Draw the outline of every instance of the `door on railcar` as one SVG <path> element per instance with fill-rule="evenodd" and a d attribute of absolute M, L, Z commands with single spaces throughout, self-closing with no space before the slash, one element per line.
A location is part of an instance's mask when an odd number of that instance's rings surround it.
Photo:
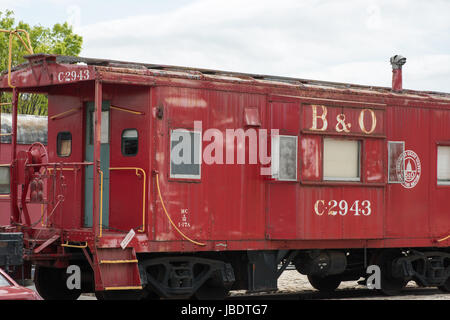
<path fill-rule="evenodd" d="M 128 231 L 132 228 L 136 231 L 147 231 L 146 226 L 148 182 L 151 176 L 149 170 L 149 154 L 151 149 L 150 136 L 149 114 L 147 110 L 148 98 L 148 90 L 144 88 L 128 86 L 120 87 L 115 86 L 115 91 L 121 93 L 115 95 L 111 101 L 110 116 L 111 132 L 109 180 L 110 184 L 110 199 L 109 228 L 113 231 Z"/>
<path fill-rule="evenodd" d="M 430 122 L 433 124 L 430 131 L 432 144 L 430 150 L 431 150 L 430 161 L 431 172 L 429 185 L 431 190 L 429 203 L 430 205 L 430 227 L 431 235 L 438 240 L 446 238 L 450 233 L 450 210 L 448 205 L 448 201 L 450 194 L 450 110 L 432 110 Z"/>
<path fill-rule="evenodd" d="M 102 103 L 101 136 L 101 170 L 103 174 L 102 185 L 102 226 L 105 231 L 127 232 L 131 229 L 141 232 L 145 231 L 148 198 L 149 164 L 149 153 L 151 149 L 150 138 L 148 103 L 149 92 L 147 87 L 111 85 L 104 85 L 103 95 L 108 98 Z M 85 162 L 92 162 L 94 149 L 94 114 L 95 106 L 93 102 L 89 102 L 86 109 L 85 122 Z M 93 166 L 87 166 L 85 174 L 85 208 L 84 223 L 85 227 L 92 227 L 93 195 Z"/>
<path fill-rule="evenodd" d="M 279 136 L 271 134 L 271 152 L 272 156 L 271 171 L 272 178 L 268 185 L 268 215 L 266 236 L 271 239 L 289 239 L 296 238 L 301 232 L 302 226 L 300 216 L 297 209 L 300 203 L 298 189 L 299 155 L 300 112 L 300 105 L 298 101 L 292 101 L 280 100 L 278 101 L 271 101 L 269 107 L 270 129 L 275 130 L 279 129 Z"/>
<path fill-rule="evenodd" d="M 436 168 L 436 147 L 432 138 L 441 139 L 445 137 L 445 129 L 448 125 L 442 117 L 432 118 L 432 111 L 427 108 L 408 107 L 392 105 L 387 109 L 387 118 L 389 122 L 389 139 L 388 143 L 389 153 L 388 165 L 389 169 L 389 178 L 387 191 L 386 238 L 424 238 L 430 235 L 430 201 L 433 195 L 438 195 L 433 190 L 436 183 L 436 175 L 431 174 Z M 440 212 L 434 212 L 434 217 L 438 216 Z"/>
<path fill-rule="evenodd" d="M 104 101 L 102 105 L 101 134 L 101 146 L 100 150 L 101 158 L 101 164 L 100 169 L 103 173 L 102 186 L 103 184 L 102 219 L 102 223 L 103 227 L 107 227 L 109 223 L 109 178 L 110 156 L 110 104 L 108 101 Z M 86 130 L 85 137 L 85 162 L 93 162 L 94 156 L 94 131 L 95 123 L 94 119 L 95 106 L 93 102 L 87 102 L 85 125 Z M 94 165 L 86 166 L 85 175 L 85 203 L 84 226 L 87 227 L 92 227 L 93 207 L 93 175 Z"/>

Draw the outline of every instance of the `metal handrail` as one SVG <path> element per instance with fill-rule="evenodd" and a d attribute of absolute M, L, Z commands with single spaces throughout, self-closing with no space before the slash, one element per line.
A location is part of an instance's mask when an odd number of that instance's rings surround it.
<path fill-rule="evenodd" d="M 66 166 L 72 166 L 85 165 L 87 166 L 95 164 L 92 162 L 74 162 L 66 163 L 60 162 L 62 163 L 51 163 L 33 164 L 28 164 L 25 166 L 30 167 L 39 167 L 46 166 L 44 167 L 52 166 L 56 167 L 61 166 L 59 167 Z M 57 169 L 59 169 L 58 167 Z"/>
<path fill-rule="evenodd" d="M 102 236 L 103 223 L 102 219 L 103 211 L 103 171 L 99 170 L 101 180 L 100 178 L 100 223 L 99 238 L 103 237 Z"/>
<path fill-rule="evenodd" d="M 86 248 L 88 247 L 88 243 L 86 241 L 84 245 L 73 245 L 69 244 L 69 241 L 65 241 L 67 242 L 60 245 L 63 247 L 78 248 Z"/>

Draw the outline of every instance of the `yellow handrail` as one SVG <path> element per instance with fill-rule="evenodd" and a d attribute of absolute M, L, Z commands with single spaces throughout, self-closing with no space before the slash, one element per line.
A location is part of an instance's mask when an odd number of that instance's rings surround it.
<path fill-rule="evenodd" d="M 448 236 L 441 239 L 437 240 L 437 242 L 441 242 L 446 240 L 449 239 L 450 239 L 450 235 L 448 235 Z"/>
<path fill-rule="evenodd" d="M 44 222 L 44 204 L 41 204 L 41 226 L 46 227 L 46 224 Z"/>
<path fill-rule="evenodd" d="M 59 168 L 47 168 L 47 171 L 53 171 L 54 169 L 58 171 L 75 171 L 75 168 L 63 168 L 57 167 Z"/>
<path fill-rule="evenodd" d="M 142 288 L 142 286 L 126 286 L 122 287 L 105 287 L 106 292 L 107 291 L 116 290 L 141 290 Z"/>
<path fill-rule="evenodd" d="M 78 248 L 86 248 L 88 245 L 86 241 L 84 245 L 70 245 L 68 241 L 65 241 L 67 242 L 60 245 L 63 247 Z"/>
<path fill-rule="evenodd" d="M 57 118 L 67 114 L 70 113 L 77 111 L 81 109 L 80 107 L 75 107 L 73 108 L 72 108 L 64 112 L 62 112 L 58 114 L 54 115 L 50 117 L 51 120 L 55 120 Z"/>
<path fill-rule="evenodd" d="M 113 167 L 109 168 L 110 171 L 117 170 L 135 170 L 137 176 L 139 176 L 139 172 L 142 172 L 143 176 L 143 194 L 142 199 L 143 203 L 142 208 L 142 229 L 137 230 L 140 232 L 144 232 L 145 230 L 145 219 L 146 199 L 146 184 L 147 178 L 146 172 L 142 168 L 132 167 Z"/>
<path fill-rule="evenodd" d="M 125 108 L 111 105 L 110 107 L 111 109 L 115 109 L 121 111 L 130 113 L 140 115 L 144 115 L 144 113 L 139 111 L 135 111 L 130 109 Z"/>
<path fill-rule="evenodd" d="M 0 32 L 7 33 L 9 33 L 9 38 L 8 59 L 8 84 L 11 88 L 15 88 L 16 87 L 12 85 L 11 80 L 12 57 L 12 53 L 13 41 L 12 43 L 13 36 L 16 36 L 22 43 L 29 54 L 33 54 L 33 51 L 29 35 L 27 31 L 22 29 L 10 30 L 0 29 Z M 20 34 L 20 33 L 24 33 L 26 36 L 27 42 L 26 44 L 24 40 Z"/>
<path fill-rule="evenodd" d="M 191 239 L 182 232 L 175 224 L 170 217 L 165 207 L 162 197 L 159 185 L 159 174 L 156 174 L 156 184 L 159 197 L 163 210 L 166 215 L 166 216 L 171 224 L 181 236 L 190 242 L 200 246 L 204 246 L 207 244 L 195 241 Z"/>
<path fill-rule="evenodd" d="M 138 260 L 136 259 L 132 259 L 134 260 L 100 260 L 100 264 L 119 264 L 134 263 L 138 263 Z"/>
<path fill-rule="evenodd" d="M 103 223 L 102 219 L 103 209 L 103 171 L 99 170 L 100 176 L 100 231 L 99 236 L 101 239 L 102 235 L 102 227 Z"/>

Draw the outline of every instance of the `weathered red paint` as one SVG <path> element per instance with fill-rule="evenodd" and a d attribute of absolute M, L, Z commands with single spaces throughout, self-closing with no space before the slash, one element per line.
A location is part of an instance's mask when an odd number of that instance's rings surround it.
<path fill-rule="evenodd" d="M 110 101 L 111 105 L 139 112 L 134 114 L 116 109 L 110 111 L 110 168 L 140 167 L 146 174 L 146 181 L 134 171 L 110 171 L 110 205 L 108 229 L 99 237 L 99 190 L 94 188 L 93 229 L 83 227 L 84 207 L 84 165 L 70 167 L 75 170 L 63 171 L 66 184 L 65 200 L 50 219 L 51 227 L 61 229 L 61 241 L 86 242 L 92 248 L 118 248 L 128 229 L 145 227 L 128 245 L 138 252 L 249 250 L 272 249 L 409 247 L 448 246 L 450 241 L 435 242 L 450 233 L 450 217 L 447 199 L 450 195 L 450 186 L 437 186 L 436 175 L 437 144 L 450 144 L 450 95 L 405 90 L 401 95 L 389 89 L 308 81 L 302 82 L 260 79 L 240 75 L 195 73 L 190 70 L 129 69 L 116 67 L 82 66 L 53 63 L 47 65 L 47 70 L 34 66 L 32 72 L 27 68 L 14 72 L 11 79 L 20 91 L 47 91 L 49 99 L 49 118 L 75 108 L 74 112 L 49 121 L 48 146 L 50 163 L 84 162 L 86 102 L 94 101 L 97 107 L 95 128 L 94 185 L 99 185 L 100 108 L 102 101 Z M 201 180 L 183 180 L 169 178 L 170 129 L 194 129 L 194 121 L 202 121 L 203 130 L 214 128 L 220 130 L 246 128 L 252 125 L 264 129 L 279 129 L 281 135 L 294 135 L 298 137 L 298 181 L 275 181 L 260 175 L 261 165 L 201 165 Z M 323 176 L 323 137 L 359 140 L 361 145 L 361 182 L 324 181 Z M 397 184 L 388 184 L 387 141 L 405 141 L 406 149 L 414 149 L 422 161 L 422 175 L 416 187 L 408 190 Z M 351 204 L 357 201 L 370 200 L 372 213 L 368 216 L 358 215 L 336 216 L 328 215 L 326 202 L 342 199 Z M 189 212 L 189 226 L 182 229 L 190 238 L 207 243 L 203 247 L 185 241 L 170 224 L 164 212 L 155 187 L 155 173 L 158 173 L 164 202 L 175 224 L 181 222 L 181 210 Z M 135 128 L 139 135 L 139 151 L 135 157 L 124 157 L 121 152 L 121 133 L 128 128 Z M 62 130 L 72 132 L 72 154 L 65 159 L 56 155 L 56 136 Z M 90 70 L 86 78 L 64 80 L 61 75 L 82 74 L 86 70 Z M 38 236 L 50 237 L 51 233 L 45 228 Z M 3 89 L 8 89 L 5 76 L 1 81 Z M 145 201 L 141 200 L 144 183 L 146 188 Z M 343 114 L 350 127 L 343 127 Z M 315 214 L 316 203 L 322 215 Z M 50 203 L 47 214 L 54 209 Z"/>
<path fill-rule="evenodd" d="M 10 216 L 11 199 L 10 195 L 6 194 L 2 194 L 0 197 L 0 225 L 6 225 L 10 224 L 11 214 Z M 11 165 L 11 143 L 1 143 L 0 164 L 5 165 Z M 41 205 L 36 203 L 28 203 L 28 207 L 30 216 L 32 223 L 39 221 L 41 217 Z M 24 144 L 17 144 L 17 152 L 27 151 L 30 145 Z M 22 199 L 22 195 L 21 190 L 18 190 L 18 200 L 21 201 Z M 29 194 L 26 200 L 29 201 Z"/>

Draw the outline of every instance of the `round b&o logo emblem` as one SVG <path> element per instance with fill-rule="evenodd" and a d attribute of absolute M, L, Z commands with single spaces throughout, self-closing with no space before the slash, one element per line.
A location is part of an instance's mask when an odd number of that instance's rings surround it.
<path fill-rule="evenodd" d="M 403 187 L 407 188 L 411 188 L 415 187 L 418 182 L 420 178 L 421 172 L 421 163 L 419 158 L 417 154 L 413 151 L 409 150 L 405 150 L 399 157 L 396 164 L 396 170 L 397 176 Z"/>

